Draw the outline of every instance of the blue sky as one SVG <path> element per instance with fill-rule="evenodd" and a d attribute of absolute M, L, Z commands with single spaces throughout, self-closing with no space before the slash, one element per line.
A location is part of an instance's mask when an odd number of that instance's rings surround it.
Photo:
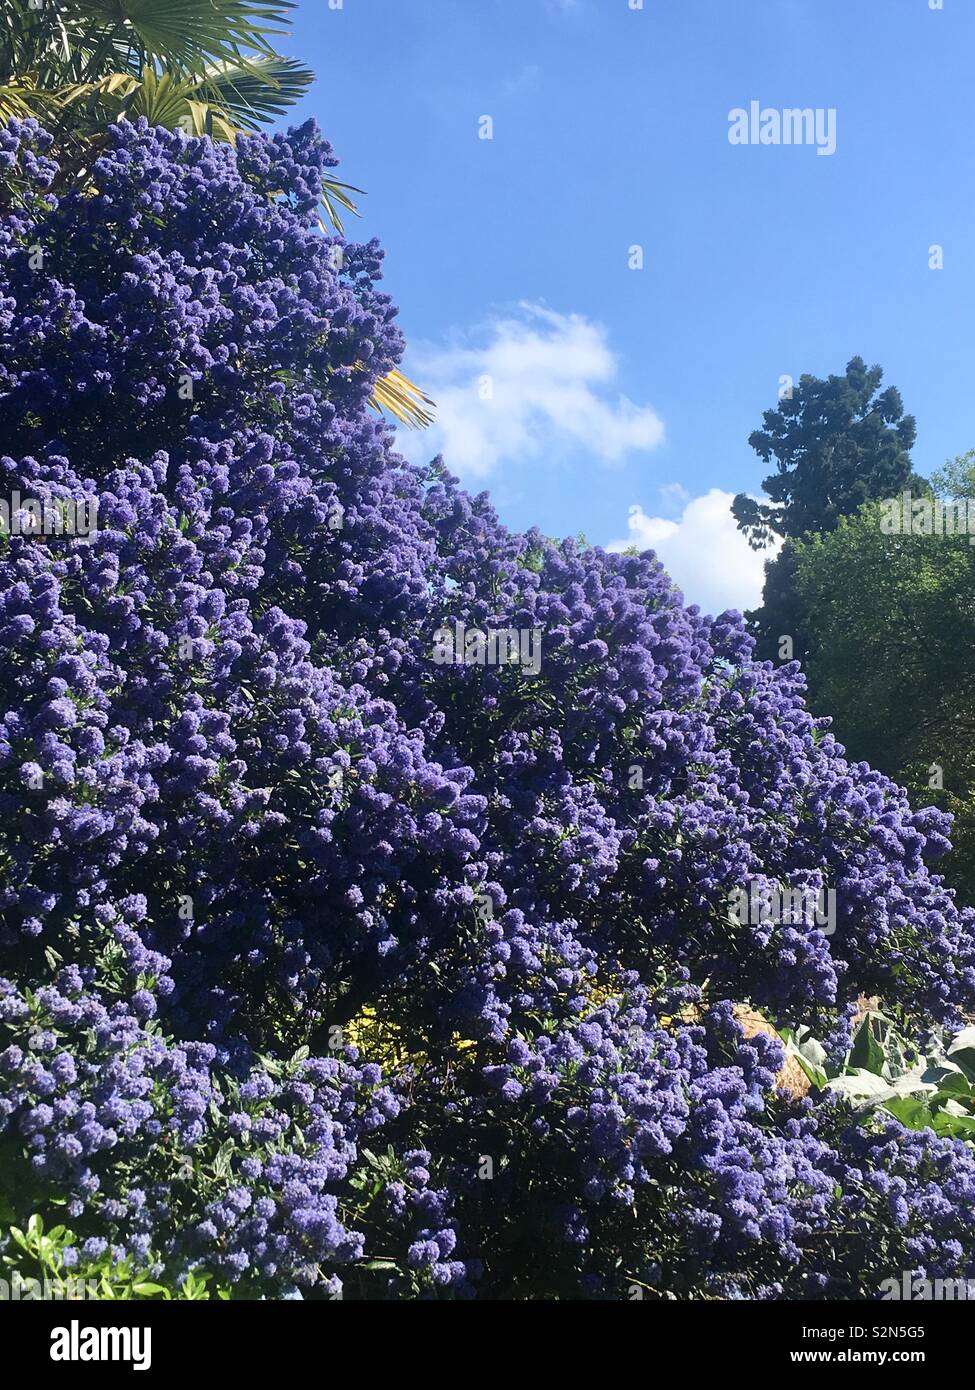
<path fill-rule="evenodd" d="M 438 426 L 402 443 L 411 456 L 436 453 L 473 489 L 489 488 L 503 518 L 519 530 L 535 523 L 552 536 L 582 531 L 600 545 L 631 540 L 655 547 L 689 597 L 711 608 L 756 602 L 762 570 L 727 518 L 727 493 L 758 490 L 765 468 L 746 442 L 788 374 L 840 372 L 854 353 L 880 365 L 919 422 L 915 466 L 923 473 L 975 445 L 971 336 L 975 319 L 973 139 L 970 99 L 975 30 L 974 0 L 843 0 L 642 0 L 474 0 L 299 0 L 290 50 L 308 61 L 319 77 L 297 114 L 315 114 L 343 160 L 339 173 L 368 192 L 349 234 L 379 237 L 387 249 L 386 279 L 410 345 L 406 368 L 441 404 Z M 765 108 L 836 108 L 836 151 L 822 157 L 813 145 L 732 145 L 728 112 L 754 102 Z M 943 246 L 944 269 L 928 267 L 932 245 Z M 642 247 L 643 270 L 630 269 L 632 246 Z M 484 115 L 493 121 L 493 139 L 478 138 Z"/>

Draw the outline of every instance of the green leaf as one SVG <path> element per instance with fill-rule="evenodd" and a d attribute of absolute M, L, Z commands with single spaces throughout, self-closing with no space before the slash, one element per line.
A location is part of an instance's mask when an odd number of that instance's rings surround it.
<path fill-rule="evenodd" d="M 898 1097 L 884 1103 L 884 1108 L 909 1129 L 916 1130 L 933 1127 L 934 1119 L 929 1108 L 923 1101 L 908 1097 Z"/>
<path fill-rule="evenodd" d="M 236 1147 L 235 1141 L 231 1139 L 225 1142 L 219 1150 L 214 1160 L 213 1169 L 216 1176 L 220 1178 L 226 1177 L 230 1171 L 232 1156 Z"/>
<path fill-rule="evenodd" d="M 142 51 L 164 65 L 201 73 L 210 62 L 238 60 L 246 51 L 272 53 L 268 38 L 284 32 L 279 26 L 287 20 L 287 11 L 294 7 L 289 0 L 261 0 L 261 4 L 245 0 L 77 0 L 90 41 L 104 37 L 131 44 L 133 40 Z"/>
<path fill-rule="evenodd" d="M 857 1032 L 850 1054 L 850 1066 L 865 1070 L 880 1077 L 885 1061 L 885 1051 L 875 1035 L 872 1023 L 872 1015 L 868 1013 Z"/>
<path fill-rule="evenodd" d="M 938 1096 L 970 1096 L 972 1092 L 972 1084 L 962 1071 L 946 1075 L 938 1084 Z"/>
<path fill-rule="evenodd" d="M 279 118 L 291 105 L 299 100 L 314 79 L 313 73 L 301 61 L 271 54 L 234 63 L 221 63 L 208 67 L 197 88 L 198 98 L 229 113 L 242 128 L 257 129 L 262 123 Z"/>
<path fill-rule="evenodd" d="M 971 1112 L 954 1099 L 947 1099 L 939 1108 L 941 1113 L 957 1117 L 966 1118 L 971 1117 Z M 932 1102 L 932 1109 L 936 1108 L 934 1102 L 941 1098 L 936 1096 Z"/>
<path fill-rule="evenodd" d="M 898 1093 L 875 1073 L 862 1069 L 835 1078 L 828 1082 L 827 1089 L 838 1093 L 859 1108 L 870 1108 L 894 1097 Z"/>
<path fill-rule="evenodd" d="M 959 1116 L 940 1110 L 933 1118 L 932 1127 L 939 1136 L 961 1138 L 971 1140 L 975 1137 L 975 1117 L 969 1116 Z"/>
<path fill-rule="evenodd" d="M 780 1030 L 780 1036 L 785 1043 L 787 1055 L 794 1057 L 810 1082 L 819 1090 L 824 1089 L 828 1082 L 828 1074 L 825 1068 L 827 1057 L 825 1049 L 819 1041 L 812 1036 L 807 1028 L 801 1027 L 794 1031 L 787 1028 Z"/>
<path fill-rule="evenodd" d="M 957 1065 L 961 1067 L 970 1078 L 975 1079 L 975 1027 L 969 1027 L 960 1032 L 952 1041 L 947 1050 L 947 1057 Z"/>

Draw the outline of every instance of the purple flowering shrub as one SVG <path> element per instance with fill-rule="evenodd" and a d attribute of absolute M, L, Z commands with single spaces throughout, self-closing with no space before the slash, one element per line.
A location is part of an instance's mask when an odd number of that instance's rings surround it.
<path fill-rule="evenodd" d="M 403 350 L 392 304 L 379 290 L 381 251 L 321 234 L 314 213 L 332 150 L 312 126 L 227 147 L 138 124 L 113 126 L 87 191 L 51 198 L 52 139 L 32 123 L 12 122 L 0 136 L 0 158 L 23 193 L 0 221 L 0 496 L 98 508 L 92 534 L 0 534 L 0 1170 L 8 1219 L 65 1210 L 78 1240 L 65 1261 L 134 1260 L 171 1285 L 201 1270 L 242 1296 L 389 1297 L 875 1296 L 881 1280 L 911 1268 L 939 1277 L 975 1273 L 975 1156 L 966 1144 L 856 1113 L 835 1097 L 794 1101 L 775 1086 L 784 1049 L 761 1034 L 745 1042 L 731 1006 L 745 1001 L 782 1025 L 815 1024 L 843 1052 L 858 994 L 876 994 L 914 1026 L 956 1023 L 975 998 L 975 918 L 929 868 L 948 848 L 948 819 L 859 763 L 805 710 L 799 669 L 754 662 L 739 616 L 687 608 L 656 560 L 507 532 L 484 496 L 468 497 L 441 465 L 407 466 L 366 402 Z M 751 881 L 837 894 L 836 932 L 802 921 L 740 923 L 727 911 L 730 892 Z M 431 655 L 438 628 L 538 630 L 541 666 L 440 664 Z"/>

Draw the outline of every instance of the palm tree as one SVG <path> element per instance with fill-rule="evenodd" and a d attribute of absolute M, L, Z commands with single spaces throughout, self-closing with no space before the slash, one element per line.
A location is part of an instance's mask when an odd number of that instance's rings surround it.
<path fill-rule="evenodd" d="M 143 116 L 151 123 L 230 142 L 280 115 L 300 97 L 314 77 L 301 61 L 279 55 L 270 41 L 286 33 L 291 0 L 4 0 L 0 16 L 0 124 L 12 117 L 37 116 L 57 138 L 63 181 L 83 185 L 111 122 Z M 413 426 L 429 425 L 431 400 L 402 374 L 394 370 L 378 383 L 371 399 L 374 406 Z M 322 210 L 332 227 L 343 232 L 340 208 L 356 214 L 355 187 L 330 177 L 323 183 Z"/>

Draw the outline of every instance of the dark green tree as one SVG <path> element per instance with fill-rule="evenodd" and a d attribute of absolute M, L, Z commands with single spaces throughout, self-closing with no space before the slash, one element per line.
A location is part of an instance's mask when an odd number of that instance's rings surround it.
<path fill-rule="evenodd" d="M 912 471 L 909 453 L 916 438 L 915 418 L 904 414 L 900 393 L 893 386 L 881 392 L 883 373 L 878 365 L 868 369 L 860 356 L 850 359 L 844 376 L 829 375 L 825 380 L 804 373 L 790 397 L 782 399 L 776 409 L 764 411 L 764 428 L 753 432 L 748 441 L 767 465 L 774 459 L 776 471 L 764 479 L 761 487 L 771 501 L 765 504 L 739 493 L 731 508 L 738 524 L 756 550 L 767 546 L 775 536 L 796 537 L 812 532 L 833 530 L 841 516 L 852 514 L 867 500 L 894 495 L 908 483 Z"/>
<path fill-rule="evenodd" d="M 795 589 L 792 541 L 807 534 L 832 532 L 842 516 L 853 514 L 868 500 L 896 495 L 909 485 L 917 492 L 927 491 L 927 484 L 913 473 L 909 452 L 917 434 L 914 417 L 905 414 L 900 393 L 893 387 L 881 390 L 883 371 L 878 365 L 868 368 L 858 355 L 849 361 L 844 375 L 820 378 L 804 373 L 791 395 L 780 400 L 778 407 L 764 412 L 762 429 L 753 432 L 748 441 L 767 465 L 774 460 L 775 470 L 761 484 L 769 502 L 763 502 L 739 493 L 731 506 L 738 525 L 755 549 L 767 548 L 779 537 L 786 539 L 781 552 L 767 563 L 762 607 L 747 615 L 761 658 L 775 660 L 793 658 L 804 661 L 809 651 L 805 608 Z"/>

